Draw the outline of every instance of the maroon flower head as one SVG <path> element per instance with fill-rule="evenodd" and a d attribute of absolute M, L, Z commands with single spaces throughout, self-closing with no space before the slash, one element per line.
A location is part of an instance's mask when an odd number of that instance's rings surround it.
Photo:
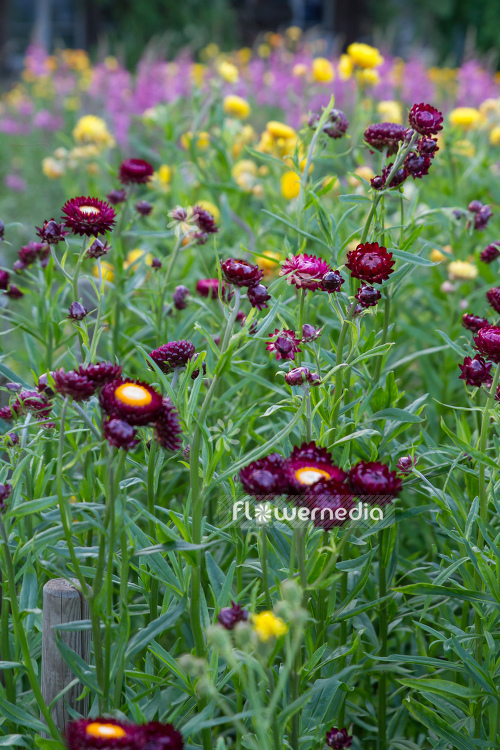
<path fill-rule="evenodd" d="M 364 132 L 364 139 L 370 147 L 378 151 L 382 151 L 387 148 L 387 155 L 395 154 L 398 150 L 400 144 L 403 140 L 407 129 L 406 126 L 395 123 L 384 122 L 369 125 Z"/>
<path fill-rule="evenodd" d="M 358 301 L 363 308 L 368 308 L 368 307 L 377 305 L 377 304 L 381 297 L 381 293 L 374 287 L 368 286 L 363 283 L 355 296 Z"/>
<path fill-rule="evenodd" d="M 420 178 L 427 175 L 432 162 L 430 156 L 411 151 L 407 156 L 404 163 L 405 168 L 407 173 L 415 179 Z"/>
<path fill-rule="evenodd" d="M 315 291 L 322 288 L 322 280 L 325 274 L 331 270 L 328 264 L 321 258 L 314 256 L 300 253 L 300 254 L 287 258 L 281 265 L 280 276 L 287 276 L 287 282 L 297 287 L 312 291 Z"/>
<path fill-rule="evenodd" d="M 72 398 L 77 402 L 87 400 L 93 396 L 97 389 L 96 384 L 90 380 L 85 375 L 81 375 L 78 371 L 74 370 L 67 372 L 63 369 L 59 369 L 54 373 L 55 389 L 59 394 L 65 397 L 68 396 Z"/>
<path fill-rule="evenodd" d="M 428 136 L 435 135 L 443 129 L 443 117 L 442 113 L 432 106 L 424 103 L 413 105 L 409 113 L 409 122 L 411 127 L 423 136 Z"/>
<path fill-rule="evenodd" d="M 285 375 L 285 382 L 291 386 L 301 386 L 306 382 L 312 385 L 319 385 L 320 376 L 316 373 L 311 373 L 308 367 L 299 367 L 291 370 Z"/>
<path fill-rule="evenodd" d="M 248 611 L 242 608 L 241 605 L 231 602 L 232 606 L 221 609 L 218 614 L 217 617 L 219 624 L 228 630 L 233 630 L 236 624 L 240 622 L 244 622 L 248 620 Z"/>
<path fill-rule="evenodd" d="M 277 453 L 273 453 L 266 457 L 250 463 L 240 471 L 239 476 L 244 492 L 258 498 L 278 496 L 284 493 L 287 489 L 286 472 L 286 462 L 284 458 Z"/>
<path fill-rule="evenodd" d="M 404 166 L 398 169 L 392 176 L 389 183 L 389 178 L 393 167 L 393 163 L 389 163 L 382 171 L 382 187 L 393 188 L 399 187 L 405 181 L 408 176 L 408 172 Z M 372 182 L 372 186 L 375 187 L 373 184 L 373 179 Z"/>
<path fill-rule="evenodd" d="M 136 209 L 138 213 L 144 216 L 149 216 L 152 212 L 153 208 L 152 204 L 145 200 L 140 200 L 136 205 Z"/>
<path fill-rule="evenodd" d="M 366 243 L 358 245 L 356 249 L 348 253 L 347 258 L 346 266 L 350 271 L 352 276 L 368 283 L 380 283 L 388 279 L 393 270 L 394 262 L 392 259 L 392 253 L 388 253 L 386 248 L 375 243 Z"/>
<path fill-rule="evenodd" d="M 476 199 L 472 201 L 471 201 L 468 206 L 468 210 L 473 213 L 477 213 L 483 206 L 482 202 Z"/>
<path fill-rule="evenodd" d="M 143 426 L 154 423 L 159 415 L 162 408 L 162 396 L 156 389 L 144 382 L 137 380 L 129 380 L 118 378 L 105 384 L 100 393 L 99 400 L 101 407 L 106 414 L 123 420 L 134 426 Z"/>
<path fill-rule="evenodd" d="M 321 280 L 321 289 L 329 293 L 335 293 L 341 290 L 341 287 L 345 280 L 337 270 L 330 269 L 323 276 Z"/>
<path fill-rule="evenodd" d="M 417 458 L 413 458 L 408 454 L 402 457 L 398 460 L 397 467 L 401 474 L 406 475 L 410 474 L 413 468 L 417 464 L 418 460 Z"/>
<path fill-rule="evenodd" d="M 210 212 L 198 205 L 194 205 L 192 215 L 193 220 L 199 228 L 202 233 L 206 234 L 210 234 L 218 232 L 218 227 L 216 226 L 214 216 Z"/>
<path fill-rule="evenodd" d="M 111 446 L 128 451 L 129 450 L 135 448 L 139 441 L 138 441 L 134 427 L 127 422 L 116 418 L 108 418 L 103 425 L 103 433 L 105 438 Z"/>
<path fill-rule="evenodd" d="M 0 290 L 7 290 L 9 285 L 9 281 L 10 277 L 8 272 L 0 269 Z"/>
<path fill-rule="evenodd" d="M 154 172 L 152 165 L 146 161 L 141 159 L 126 159 L 121 163 L 119 171 L 119 178 L 122 184 L 143 184 L 149 182 Z"/>
<path fill-rule="evenodd" d="M 187 287 L 183 285 L 178 285 L 175 289 L 173 296 L 174 307 L 178 310 L 182 310 L 186 308 L 188 304 L 185 298 L 189 296 L 189 291 Z"/>
<path fill-rule="evenodd" d="M 253 307 L 261 310 L 268 307 L 267 303 L 271 298 L 265 285 L 259 284 L 255 286 L 248 289 L 247 295 L 248 299 Z"/>
<path fill-rule="evenodd" d="M 490 264 L 500 256 L 500 242 L 495 242 L 490 244 L 481 252 L 480 257 L 481 261 Z"/>
<path fill-rule="evenodd" d="M 266 350 L 273 352 L 276 352 L 276 358 L 278 362 L 281 359 L 294 360 L 296 353 L 301 352 L 298 345 L 301 341 L 296 338 L 294 331 L 287 329 L 275 329 L 275 334 L 268 334 L 271 338 L 274 336 L 276 337 L 274 341 L 270 341 L 266 346 Z"/>
<path fill-rule="evenodd" d="M 158 257 L 155 257 L 152 259 L 151 266 L 154 269 L 158 269 L 162 268 L 162 263 Z"/>
<path fill-rule="evenodd" d="M 12 491 L 12 486 L 7 483 L 0 483 L 0 512 L 4 512 L 6 508 L 6 501 L 10 495 Z"/>
<path fill-rule="evenodd" d="M 387 465 L 376 462 L 369 462 L 361 461 L 351 468 L 348 477 L 348 481 L 351 488 L 357 495 L 361 495 L 365 501 L 380 505 L 386 504 L 398 495 L 401 489 L 401 480 L 395 471 L 391 471 Z M 369 502 L 366 496 L 371 496 Z"/>
<path fill-rule="evenodd" d="M 124 189 L 114 189 L 106 196 L 109 202 L 113 205 L 117 205 L 126 201 L 126 193 Z"/>
<path fill-rule="evenodd" d="M 75 321 L 79 321 L 85 318 L 89 312 L 80 302 L 76 301 L 70 305 L 68 317 L 69 318 Z"/>
<path fill-rule="evenodd" d="M 313 484 L 306 487 L 303 494 L 300 498 L 300 504 L 308 508 L 310 512 L 310 517 L 315 526 L 326 530 L 345 525 L 349 520 L 349 511 L 354 508 L 353 497 L 345 483 L 332 479 L 328 480 L 323 478 Z"/>
<path fill-rule="evenodd" d="M 45 220 L 42 227 L 35 227 L 37 231 L 36 233 L 45 244 L 50 245 L 56 245 L 63 240 L 65 235 L 69 234 L 69 232 L 64 231 L 62 223 L 58 223 L 53 219 L 49 220 Z"/>
<path fill-rule="evenodd" d="M 0 219 L 0 241 L 3 241 L 4 238 L 5 228 L 4 222 Z"/>
<path fill-rule="evenodd" d="M 95 719 L 81 719 L 70 722 L 66 725 L 65 739 L 68 750 L 142 750 L 145 740 L 142 726 L 107 718 L 97 718 Z"/>
<path fill-rule="evenodd" d="M 42 243 L 35 242 L 31 242 L 27 245 L 22 247 L 18 252 L 19 260 L 25 267 L 33 264 L 40 256 L 46 246 Z"/>
<path fill-rule="evenodd" d="M 484 204 L 475 214 L 474 219 L 474 229 L 479 230 L 485 229 L 489 221 L 493 214 L 491 208 L 488 204 Z"/>
<path fill-rule="evenodd" d="M 340 729 L 336 727 L 332 727 L 326 734 L 326 744 L 334 750 L 343 750 L 351 747 L 353 736 L 349 735 L 347 729 L 345 728 Z"/>
<path fill-rule="evenodd" d="M 23 297 L 25 295 L 21 291 L 16 285 L 12 284 L 10 284 L 5 294 L 12 299 L 19 299 Z"/>
<path fill-rule="evenodd" d="M 323 132 L 330 138 L 339 139 L 345 134 L 348 128 L 349 124 L 348 120 L 344 112 L 338 109 L 331 109 L 329 113 L 328 118 L 322 128 Z M 308 123 L 309 127 L 316 129 L 321 116 L 320 113 L 314 113 L 308 117 Z"/>
<path fill-rule="evenodd" d="M 107 254 L 111 249 L 111 248 L 107 241 L 102 241 L 98 238 L 96 238 L 87 250 L 86 255 L 87 258 L 93 258 L 97 259 Z"/>
<path fill-rule="evenodd" d="M 182 432 L 178 417 L 177 411 L 171 401 L 168 397 L 163 397 L 158 415 L 155 424 L 155 434 L 156 438 L 162 447 L 171 451 L 179 451 L 182 445 L 181 440 Z"/>
<path fill-rule="evenodd" d="M 304 323 L 302 330 L 302 342 L 311 342 L 319 338 L 323 329 L 321 328 L 316 329 L 312 324 Z"/>
<path fill-rule="evenodd" d="M 340 485 L 344 484 L 347 474 L 333 463 L 331 454 L 325 448 L 321 448 L 313 441 L 309 443 L 304 443 L 299 447 L 294 447 L 287 464 L 287 476 L 291 495 L 305 492 L 307 488 L 321 480 L 332 480 Z"/>
<path fill-rule="evenodd" d="M 439 149 L 437 143 L 437 139 L 432 138 L 422 137 L 417 141 L 416 145 L 419 152 L 423 155 L 432 157 L 436 154 Z"/>
<path fill-rule="evenodd" d="M 371 187 L 376 190 L 380 190 L 384 187 L 385 183 L 384 178 L 380 175 L 375 175 L 370 181 Z"/>
<path fill-rule="evenodd" d="M 475 347 L 483 357 L 493 362 L 498 363 L 500 362 L 500 327 L 496 326 L 485 326 L 479 330 L 475 338 L 474 339 Z"/>
<path fill-rule="evenodd" d="M 65 215 L 65 225 L 75 234 L 91 236 L 97 236 L 111 230 L 115 223 L 116 213 L 109 204 L 94 197 L 86 197 L 80 196 L 67 201 L 61 210 Z"/>
<path fill-rule="evenodd" d="M 186 340 L 180 340 L 165 344 L 150 353 L 150 356 L 162 371 L 166 373 L 170 372 L 177 367 L 184 367 L 195 354 L 195 346 L 190 342 Z"/>
<path fill-rule="evenodd" d="M 170 723 L 150 722 L 141 727 L 145 740 L 145 744 L 142 750 L 182 750 L 184 746 L 182 735 Z"/>
<path fill-rule="evenodd" d="M 219 278 L 211 278 L 209 279 L 201 279 L 197 282 L 196 286 L 196 290 L 199 295 L 203 297 L 210 297 L 213 299 L 217 299 L 219 296 Z"/>
<path fill-rule="evenodd" d="M 48 417 L 52 410 L 52 404 L 46 393 L 41 393 L 37 391 L 30 391 L 24 390 L 19 393 L 15 409 L 17 414 L 28 412 L 30 412 L 39 418 L 44 419 Z"/>
<path fill-rule="evenodd" d="M 486 292 L 486 296 L 489 303 L 493 308 L 496 312 L 500 313 L 500 287 L 496 287 L 491 289 Z"/>
<path fill-rule="evenodd" d="M 461 371 L 459 378 L 465 380 L 467 385 L 478 387 L 485 385 L 489 386 L 492 382 L 491 370 L 492 364 L 485 361 L 480 355 L 476 355 L 472 360 L 470 357 L 465 357 L 463 364 L 458 364 Z"/>
<path fill-rule="evenodd" d="M 114 364 L 108 361 L 95 364 L 91 363 L 85 366 L 81 365 L 80 366 L 78 371 L 81 376 L 85 377 L 94 384 L 97 388 L 101 388 L 106 383 L 117 379 L 121 376 L 122 368 L 120 365 Z"/>
<path fill-rule="evenodd" d="M 221 263 L 222 274 L 227 282 L 239 287 L 246 287 L 250 288 L 259 285 L 263 277 L 263 272 L 259 267 L 244 260 L 229 258 Z"/>
<path fill-rule="evenodd" d="M 19 435 L 17 433 L 13 432 L 8 432 L 5 438 L 6 440 L 6 444 L 10 447 L 19 445 L 20 441 Z"/>
<path fill-rule="evenodd" d="M 487 319 L 479 317 L 469 313 L 465 313 L 462 318 L 462 323 L 463 327 L 475 333 L 477 333 L 480 329 L 490 325 L 489 321 Z"/>

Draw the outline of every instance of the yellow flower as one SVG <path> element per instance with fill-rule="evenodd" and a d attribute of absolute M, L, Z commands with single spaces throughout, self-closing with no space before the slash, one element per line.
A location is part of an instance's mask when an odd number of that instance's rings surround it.
<path fill-rule="evenodd" d="M 313 59 L 312 70 L 312 76 L 314 81 L 321 83 L 328 83 L 334 80 L 335 75 L 333 66 L 331 62 L 325 58 L 321 57 Z"/>
<path fill-rule="evenodd" d="M 500 145 L 500 125 L 496 125 L 491 131 L 489 136 L 490 144 L 494 146 L 496 146 Z"/>
<path fill-rule="evenodd" d="M 452 152 L 457 155 L 465 156 L 469 158 L 474 158 L 476 151 L 475 147 L 468 139 L 465 139 L 456 141 L 453 145 Z"/>
<path fill-rule="evenodd" d="M 205 78 L 206 72 L 207 74 L 207 69 L 205 65 L 201 63 L 194 63 L 191 68 L 191 75 L 194 82 L 197 86 L 201 86 Z"/>
<path fill-rule="evenodd" d="M 402 106 L 399 102 L 392 100 L 387 100 L 383 101 L 380 101 L 377 106 L 377 112 L 382 115 L 383 119 L 395 123 L 402 124 L 403 120 Z"/>
<path fill-rule="evenodd" d="M 369 182 L 375 175 L 374 171 L 370 167 L 366 165 L 358 166 L 353 172 L 358 175 L 365 180 Z M 348 181 L 349 185 L 353 187 L 359 187 L 361 184 L 359 180 L 352 176 L 348 176 Z"/>
<path fill-rule="evenodd" d="M 435 263 L 442 262 L 440 261 L 445 260 L 446 256 L 444 253 L 439 250 L 435 248 L 431 251 L 430 255 L 430 259 Z"/>
<path fill-rule="evenodd" d="M 257 177 L 258 169 L 257 164 L 253 161 L 249 159 L 242 159 L 233 166 L 232 175 L 238 186 L 247 192 L 251 192 L 255 186 Z"/>
<path fill-rule="evenodd" d="M 243 98 L 236 95 L 227 95 L 223 101 L 223 109 L 225 114 L 241 119 L 246 119 L 251 112 L 250 104 Z"/>
<path fill-rule="evenodd" d="M 298 63 L 293 66 L 292 73 L 293 77 L 302 77 L 306 75 L 308 69 L 306 65 L 302 63 Z"/>
<path fill-rule="evenodd" d="M 282 175 L 281 180 L 281 190 L 283 197 L 287 200 L 291 200 L 299 195 L 300 189 L 300 179 L 298 175 L 293 171 L 287 171 Z"/>
<path fill-rule="evenodd" d="M 252 51 L 250 47 L 245 47 L 238 50 L 237 55 L 239 62 L 243 65 L 247 65 L 250 61 L 252 57 Z"/>
<path fill-rule="evenodd" d="M 241 130 L 236 136 L 232 148 L 232 153 L 235 158 L 239 158 L 238 157 L 246 145 L 252 143 L 257 139 L 257 135 L 255 131 L 251 125 L 244 125 Z"/>
<path fill-rule="evenodd" d="M 280 269 L 280 264 L 282 257 L 279 253 L 275 252 L 267 251 L 265 256 L 259 256 L 257 260 L 255 261 L 258 265 L 260 269 L 264 272 L 264 278 L 269 278 L 277 274 Z"/>
<path fill-rule="evenodd" d="M 129 269 L 132 265 L 135 271 L 143 260 L 146 265 L 150 266 L 152 265 L 153 255 L 145 250 L 140 248 L 137 248 L 128 252 L 125 260 L 123 265 L 124 269 Z"/>
<path fill-rule="evenodd" d="M 207 149 L 210 143 L 210 137 L 209 133 L 203 131 L 197 134 L 196 145 L 197 149 L 203 151 Z M 183 134 L 180 139 L 182 147 L 186 150 L 189 150 L 193 137 L 192 132 L 188 132 Z"/>
<path fill-rule="evenodd" d="M 300 27 L 296 26 L 291 26 L 286 29 L 285 33 L 287 37 L 293 41 L 297 41 L 301 38 L 302 34 L 302 30 Z"/>
<path fill-rule="evenodd" d="M 213 42 L 210 43 L 202 50 L 201 55 L 206 59 L 215 58 L 219 53 L 219 46 Z"/>
<path fill-rule="evenodd" d="M 499 112 L 500 104 L 500 100 L 491 98 L 489 98 L 480 103 L 479 109 L 480 113 L 485 117 L 491 114 L 496 114 Z"/>
<path fill-rule="evenodd" d="M 283 621 L 282 619 L 276 616 L 270 611 L 265 611 L 253 616 L 253 624 L 254 630 L 260 640 L 266 642 L 273 638 L 277 638 L 287 633 L 288 627 Z"/>
<path fill-rule="evenodd" d="M 66 170 L 63 162 L 53 158 L 54 157 L 47 157 L 42 160 L 42 170 L 44 175 L 51 179 L 56 179 L 61 177 L 64 175 Z"/>
<path fill-rule="evenodd" d="M 237 67 L 233 64 L 224 60 L 218 67 L 218 74 L 226 81 L 230 83 L 235 83 L 239 80 L 239 75 Z"/>
<path fill-rule="evenodd" d="M 470 107 L 459 107 L 451 111 L 449 118 L 450 123 L 452 126 L 461 128 L 467 130 L 477 127 L 481 123 L 482 119 L 481 113 L 477 109 Z"/>
<path fill-rule="evenodd" d="M 114 280 L 114 268 L 112 264 L 106 261 L 101 261 L 102 277 L 104 281 L 112 283 Z M 93 275 L 97 278 L 99 278 L 99 268 L 97 264 L 93 267 Z"/>
<path fill-rule="evenodd" d="M 112 147 L 115 143 L 114 139 L 109 132 L 105 121 L 97 116 L 91 115 L 87 115 L 79 119 L 73 131 L 74 140 L 78 143 L 83 144 L 93 144 L 105 148 Z"/>
<path fill-rule="evenodd" d="M 76 96 L 69 96 L 71 97 L 67 97 L 64 101 L 64 108 L 69 111 L 75 111 L 79 109 L 81 104 L 80 99 Z"/>
<path fill-rule="evenodd" d="M 259 44 L 257 48 L 257 52 L 260 57 L 265 58 L 269 57 L 271 50 L 270 46 L 266 44 Z"/>
<path fill-rule="evenodd" d="M 281 138 L 285 139 L 292 138 L 296 135 L 295 130 L 291 127 L 283 123 L 276 121 L 269 121 L 266 126 L 266 130 L 272 137 L 277 139 Z"/>
<path fill-rule="evenodd" d="M 350 56 L 346 54 L 341 54 L 338 65 L 338 70 L 339 76 L 341 80 L 347 80 L 351 78 L 353 71 L 353 61 Z"/>
<path fill-rule="evenodd" d="M 117 61 L 116 57 L 109 55 L 111 56 L 107 56 L 104 60 L 104 64 L 107 69 L 111 71 L 117 70 L 119 66 L 118 59 Z"/>
<path fill-rule="evenodd" d="M 357 79 L 359 83 L 362 87 L 372 86 L 376 86 L 380 81 L 380 77 L 377 71 L 370 68 L 369 68 L 358 71 L 356 74 Z"/>
<path fill-rule="evenodd" d="M 213 203 L 207 200 L 199 200 L 195 203 L 203 209 L 209 212 L 213 216 L 216 221 L 219 221 L 221 216 L 219 208 Z"/>
<path fill-rule="evenodd" d="M 380 66 L 384 61 L 378 49 L 363 43 L 353 43 L 346 49 L 354 64 L 355 64 L 362 68 L 369 69 Z"/>
<path fill-rule="evenodd" d="M 452 261 L 448 266 L 448 273 L 450 280 L 463 280 L 461 281 L 471 280 L 477 277 L 478 273 L 478 269 L 474 264 L 464 261 Z"/>

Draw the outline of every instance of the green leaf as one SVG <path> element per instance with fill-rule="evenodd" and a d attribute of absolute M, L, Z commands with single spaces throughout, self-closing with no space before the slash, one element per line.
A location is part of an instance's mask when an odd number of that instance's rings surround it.
<path fill-rule="evenodd" d="M 151 622 L 143 629 L 137 632 L 130 640 L 125 653 L 125 658 L 132 659 L 136 656 L 154 639 L 159 635 L 174 625 L 185 610 L 185 603 L 181 601 L 178 605 Z"/>

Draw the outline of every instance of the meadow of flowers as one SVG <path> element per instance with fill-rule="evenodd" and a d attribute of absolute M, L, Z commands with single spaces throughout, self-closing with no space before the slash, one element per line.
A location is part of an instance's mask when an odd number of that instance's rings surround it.
<path fill-rule="evenodd" d="M 3 192 L 0 201 L 1 376 L 0 555 L 0 745 L 75 750 L 305 750 L 328 747 L 334 750 L 492 750 L 500 747 L 500 608 L 499 489 L 500 311 L 498 208 L 500 201 L 500 93 L 498 79 L 473 61 L 456 70 L 428 68 L 417 58 L 403 62 L 361 43 L 334 59 L 294 28 L 269 36 L 255 49 L 223 55 L 211 44 L 196 63 L 184 55 L 169 63 L 148 52 L 132 74 L 111 57 L 93 66 L 84 52 L 29 50 L 22 79 L 3 98 L 0 111 Z M 73 679 L 49 702 L 42 690 L 42 588 L 51 578 L 71 581 L 88 605 L 88 616 L 62 625 L 53 637 Z M 86 660 L 67 644 L 67 632 L 87 633 L 91 646 Z M 66 722 L 54 708 L 66 705 Z"/>

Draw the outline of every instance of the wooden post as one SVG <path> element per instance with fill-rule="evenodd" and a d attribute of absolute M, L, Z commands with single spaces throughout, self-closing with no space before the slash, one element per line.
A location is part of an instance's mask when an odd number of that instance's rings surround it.
<path fill-rule="evenodd" d="M 43 616 L 41 690 L 45 702 L 48 706 L 56 695 L 70 683 L 75 677 L 57 648 L 53 626 L 89 618 L 89 610 L 88 603 L 73 584 L 64 579 L 52 579 L 46 583 L 43 589 Z M 77 702 L 78 696 L 82 693 L 83 685 L 79 684 L 69 690 L 54 706 L 51 713 L 57 727 L 62 731 L 71 719 L 68 710 L 68 705 L 86 717 L 89 707 L 88 696 Z M 59 631 L 63 641 L 87 663 L 90 659 L 90 630 L 80 631 Z"/>

